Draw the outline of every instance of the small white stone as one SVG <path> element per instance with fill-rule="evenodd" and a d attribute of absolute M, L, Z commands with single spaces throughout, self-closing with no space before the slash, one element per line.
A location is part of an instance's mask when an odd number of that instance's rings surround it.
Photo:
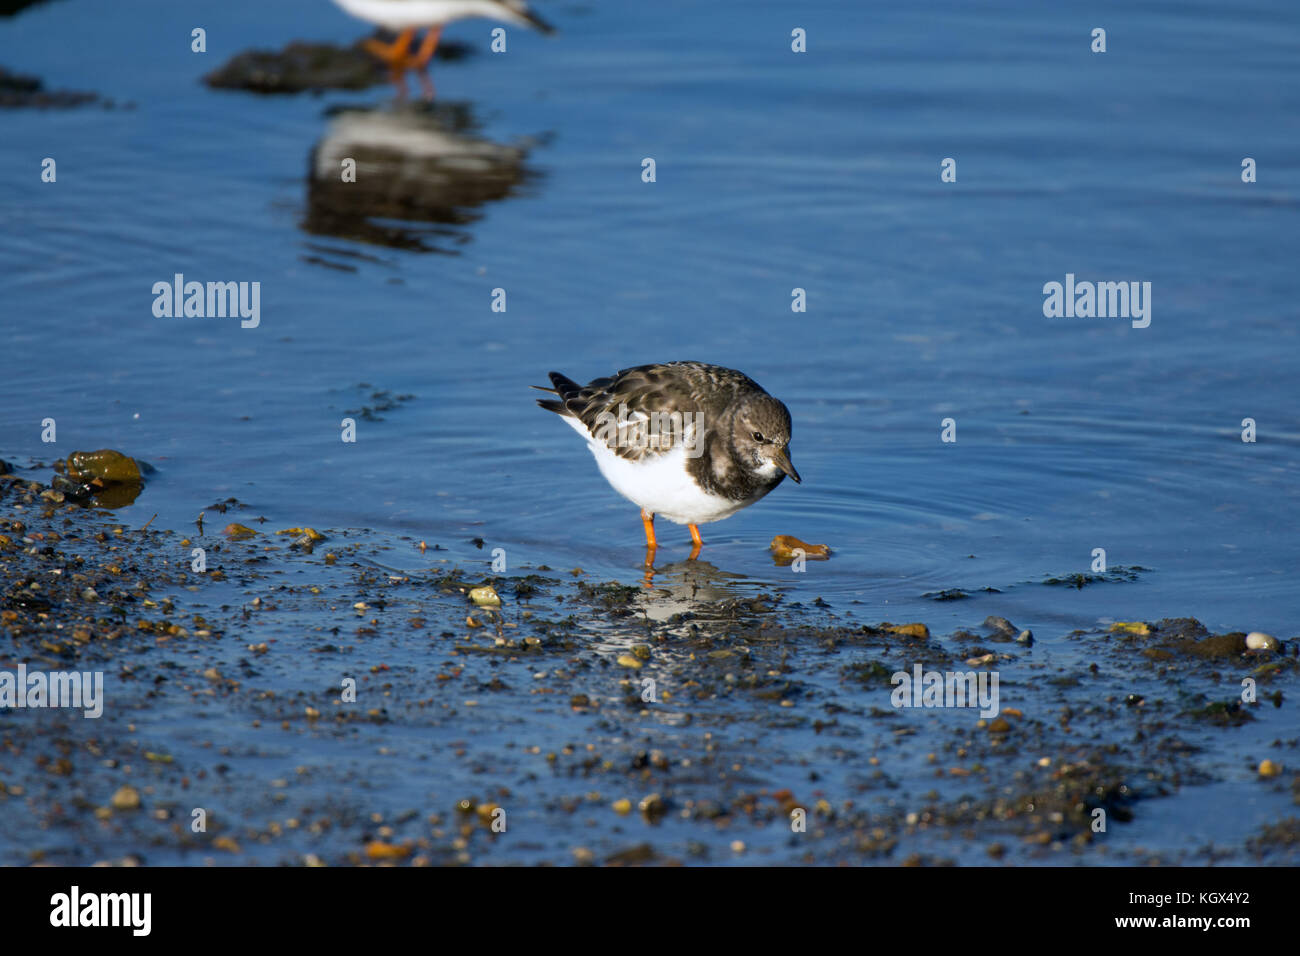
<path fill-rule="evenodd" d="M 1278 650 L 1280 646 L 1279 641 L 1274 637 L 1268 634 L 1261 632 L 1251 632 L 1246 637 L 1246 644 L 1249 649 L 1259 649 Z"/>

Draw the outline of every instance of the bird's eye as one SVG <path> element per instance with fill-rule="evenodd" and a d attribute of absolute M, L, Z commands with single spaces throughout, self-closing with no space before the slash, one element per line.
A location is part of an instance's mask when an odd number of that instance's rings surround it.
<path fill-rule="evenodd" d="M 764 442 L 764 437 L 760 432 L 754 431 L 752 436 L 755 441 L 760 443 Z"/>

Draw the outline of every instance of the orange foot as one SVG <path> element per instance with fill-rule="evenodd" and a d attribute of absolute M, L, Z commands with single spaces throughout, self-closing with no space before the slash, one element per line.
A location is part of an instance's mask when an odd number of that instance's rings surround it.
<path fill-rule="evenodd" d="M 390 45 L 373 38 L 367 38 L 363 43 L 363 47 L 382 61 L 388 66 L 392 81 L 397 89 L 400 98 L 405 99 L 406 94 L 405 73 L 411 61 L 409 50 L 415 34 L 413 27 L 403 31 L 394 42 Z"/>
<path fill-rule="evenodd" d="M 363 41 L 363 47 L 385 63 L 395 75 L 407 69 L 411 60 L 409 53 L 410 48 L 415 32 L 413 28 L 408 28 L 402 32 L 392 44 L 386 44 L 374 38 L 368 38 Z"/>
<path fill-rule="evenodd" d="M 693 543 L 693 547 L 688 560 L 694 560 L 698 558 L 703 544 L 698 528 L 695 524 L 689 524 L 688 526 Z"/>

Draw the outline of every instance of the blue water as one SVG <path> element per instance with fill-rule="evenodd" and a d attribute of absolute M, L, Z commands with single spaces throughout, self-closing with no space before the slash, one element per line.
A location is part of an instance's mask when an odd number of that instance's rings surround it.
<path fill-rule="evenodd" d="M 791 407 L 794 460 L 804 478 L 723 524 L 705 527 L 706 558 L 721 570 L 877 619 L 924 620 L 938 633 L 1000 613 L 1042 635 L 1113 620 L 1195 615 L 1214 628 L 1296 633 L 1297 377 L 1300 8 L 1289 2 L 1111 4 L 1083 11 L 1031 3 L 877 5 L 744 3 L 538 4 L 561 32 L 547 38 L 512 29 L 506 54 L 488 52 L 489 22 L 457 23 L 445 35 L 477 47 L 477 56 L 434 67 L 440 102 L 463 105 L 486 143 L 521 150 L 527 178 L 419 251 L 304 231 L 311 157 L 343 107 L 392 111 L 391 90 L 274 97 L 208 89 L 199 78 L 238 52 L 300 39 L 347 44 L 368 30 L 325 1 L 101 4 L 63 0 L 0 20 L 0 63 L 59 88 L 95 90 L 117 106 L 0 114 L 0 312 L 5 348 L 0 454 L 39 477 L 72 449 L 119 447 L 159 469 L 124 521 L 182 529 L 215 500 L 233 496 L 276 523 L 408 534 L 479 561 L 472 537 L 506 549 L 513 567 L 543 564 L 635 581 L 643 555 L 637 511 L 607 488 L 575 435 L 531 401 L 552 368 L 582 381 L 640 363 L 691 357 L 743 369 Z M 178 272 L 191 279 L 261 282 L 261 321 L 154 318 L 152 284 Z M 1152 323 L 1044 317 L 1042 286 L 1066 277 L 1152 283 Z M 1073 589 L 1040 586 L 1046 576 L 1088 570 L 1095 547 L 1114 565 L 1143 567 L 1136 581 Z M 831 545 L 835 556 L 800 573 L 774 566 L 765 548 L 776 533 Z M 339 421 L 379 389 L 415 396 L 342 444 Z M 661 533 L 666 561 L 686 556 L 685 528 Z M 950 587 L 975 592 L 970 600 L 939 604 L 921 595 Z M 1089 52 L 1094 26 L 1107 29 L 1107 53 Z M 39 181 L 42 158 L 57 160 L 57 183 Z M 58 422 L 57 445 L 39 441 L 45 417 Z M 808 53 L 790 52 L 793 28 L 807 30 Z M 190 52 L 193 27 L 207 30 L 207 53 Z M 943 158 L 957 159 L 957 182 L 939 181 Z M 1257 160 L 1258 182 L 1241 182 L 1242 158 Z M 1240 441 L 1244 417 L 1257 420 L 1258 442 Z M 806 289 L 807 313 L 791 312 L 793 288 Z M 507 312 L 491 311 L 492 289 L 507 290 Z M 940 441 L 942 419 L 956 420 L 957 442 Z M 657 182 L 641 181 L 643 158 L 656 160 Z"/>

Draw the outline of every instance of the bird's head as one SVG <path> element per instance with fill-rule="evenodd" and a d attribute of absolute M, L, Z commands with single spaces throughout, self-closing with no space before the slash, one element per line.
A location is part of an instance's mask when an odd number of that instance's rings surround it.
<path fill-rule="evenodd" d="M 788 449 L 792 428 L 791 417 L 785 405 L 769 395 L 759 394 L 749 398 L 741 405 L 733 419 L 731 432 L 732 446 L 736 458 L 758 477 L 769 479 L 782 472 L 798 483 L 801 479 L 790 459 Z"/>

